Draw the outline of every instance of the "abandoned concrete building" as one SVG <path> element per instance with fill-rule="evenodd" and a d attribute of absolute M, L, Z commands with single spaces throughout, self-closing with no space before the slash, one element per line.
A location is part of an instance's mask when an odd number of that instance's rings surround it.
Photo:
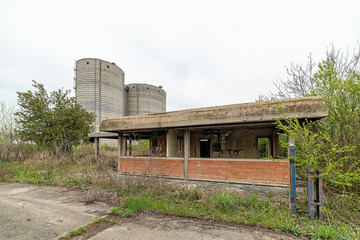
<path fill-rule="evenodd" d="M 147 84 L 135 83 L 125 85 L 124 81 L 125 77 L 124 71 L 114 63 L 94 58 L 84 58 L 76 61 L 74 69 L 75 73 L 74 82 L 75 95 L 77 102 L 83 106 L 87 110 L 95 113 L 96 117 L 94 124 L 94 132 L 90 134 L 90 138 L 97 136 L 114 136 L 114 134 L 108 133 L 101 133 L 99 129 L 101 121 L 105 119 L 140 114 L 158 113 L 166 111 L 166 93 L 161 86 L 155 86 Z M 100 144 L 116 144 L 116 140 L 102 139 Z"/>
<path fill-rule="evenodd" d="M 327 106 L 321 97 L 308 97 L 299 99 L 229 105 L 143 115 L 128 116 L 106 119 L 101 122 L 100 131 L 112 134 L 111 138 L 118 138 L 118 169 L 121 173 L 134 174 L 151 174 L 175 178 L 222 181 L 283 186 L 287 186 L 289 182 L 289 162 L 279 157 L 279 131 L 274 124 L 277 119 L 281 119 L 285 115 L 289 118 L 296 118 L 300 121 L 309 120 L 313 121 L 328 116 Z M 146 156 L 132 156 L 131 143 L 134 139 L 149 139 L 151 154 Z M 258 152 L 258 138 L 267 138 L 268 150 L 268 159 L 260 159 Z M 289 143 L 294 144 L 294 140 L 289 136 Z M 275 162 L 269 158 L 279 159 Z"/>

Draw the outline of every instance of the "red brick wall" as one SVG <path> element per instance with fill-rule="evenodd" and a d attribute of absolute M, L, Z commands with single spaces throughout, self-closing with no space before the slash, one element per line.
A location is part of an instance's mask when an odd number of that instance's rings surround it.
<path fill-rule="evenodd" d="M 276 163 L 270 160 L 224 160 L 218 160 L 214 159 L 210 160 L 200 159 L 202 160 L 194 159 L 189 159 L 188 166 L 189 166 L 188 173 L 189 178 L 221 180 L 261 183 L 284 184 L 289 184 L 289 171 L 288 162 L 284 162 Z"/>
<path fill-rule="evenodd" d="M 205 179 L 218 180 L 235 181 L 253 183 L 287 184 L 289 183 L 289 171 L 288 162 L 284 162 L 276 163 L 270 160 L 247 160 L 235 159 L 231 160 L 223 159 L 194 159 L 190 158 L 188 162 L 188 177 L 194 179 Z M 168 176 L 184 178 L 183 158 L 157 158 L 135 157 L 122 157 L 120 161 L 120 171 L 123 172 L 137 174 L 147 174 Z"/>
<path fill-rule="evenodd" d="M 120 161 L 120 171 L 123 172 L 137 174 L 143 174 L 160 175 L 178 177 L 184 177 L 184 165 L 183 167 L 184 160 L 181 158 L 165 158 L 131 157 L 122 157 Z"/>

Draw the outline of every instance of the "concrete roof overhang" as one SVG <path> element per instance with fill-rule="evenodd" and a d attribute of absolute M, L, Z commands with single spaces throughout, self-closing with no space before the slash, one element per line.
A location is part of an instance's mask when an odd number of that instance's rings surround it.
<path fill-rule="evenodd" d="M 324 101 L 321 97 L 307 97 L 295 99 L 248 103 L 211 107 L 182 110 L 155 114 L 129 116 L 111 119 L 107 119 L 103 120 L 100 127 L 100 131 L 107 132 L 132 132 L 151 131 L 163 129 L 182 128 L 220 127 L 225 126 L 239 126 L 244 125 L 253 126 L 274 123 L 277 119 L 281 119 L 282 117 L 302 119 L 315 120 L 328 116 L 328 109 Z"/>

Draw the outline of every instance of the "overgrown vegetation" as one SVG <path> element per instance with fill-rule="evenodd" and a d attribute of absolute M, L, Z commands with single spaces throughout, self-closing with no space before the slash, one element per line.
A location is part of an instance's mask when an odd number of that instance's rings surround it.
<path fill-rule="evenodd" d="M 308 168 L 322 168 L 324 172 L 326 190 L 330 190 L 343 195 L 355 195 L 358 199 L 360 192 L 360 133 L 360 97 L 359 93 L 360 89 L 360 46 L 351 54 L 338 51 L 332 46 L 326 53 L 325 59 L 316 63 L 310 56 L 308 63 L 304 66 L 301 64 L 293 65 L 287 68 L 288 78 L 279 82 L 275 83 L 278 91 L 267 97 L 262 96 L 262 99 L 279 99 L 309 96 L 321 96 L 327 104 L 329 112 L 329 116 L 315 122 L 298 123 L 298 121 L 284 118 L 282 122 L 278 121 L 277 126 L 284 131 L 293 135 L 296 139 L 296 154 L 298 170 L 303 176 L 306 172 Z"/>
<path fill-rule="evenodd" d="M 271 94 L 267 97 L 261 96 L 263 100 L 313 96 L 321 96 L 327 105 L 329 113 L 328 117 L 315 122 L 300 122 L 295 119 L 284 118 L 276 123 L 278 128 L 296 138 L 296 158 L 297 174 L 307 180 L 307 170 L 311 168 L 315 169 L 322 168 L 323 174 L 324 192 L 332 198 L 326 198 L 327 206 L 325 210 L 329 218 L 341 220 L 347 222 L 357 218 L 360 211 L 360 98 L 360 46 L 349 54 L 331 47 L 326 53 L 326 58 L 316 63 L 310 56 L 307 64 L 301 64 L 293 65 L 287 68 L 288 79 L 276 82 L 277 92 Z"/>
<path fill-rule="evenodd" d="M 289 214 L 287 192 L 275 195 L 268 193 L 247 191 L 245 187 L 241 192 L 229 189 L 216 189 L 182 185 L 168 184 L 159 178 L 153 177 L 127 176 L 117 177 L 114 165 L 116 158 L 116 152 L 100 149 L 102 154 L 96 161 L 91 145 L 74 148 L 73 159 L 67 155 L 58 158 L 56 164 L 52 161 L 47 161 L 51 155 L 41 154 L 22 162 L 1 162 L 0 167 L 0 181 L 13 181 L 54 184 L 60 185 L 73 186 L 84 189 L 84 193 L 79 200 L 86 204 L 90 204 L 96 201 L 109 201 L 120 206 L 113 209 L 110 213 L 124 217 L 130 217 L 144 211 L 149 211 L 188 217 L 217 220 L 248 224 L 289 231 L 295 234 L 307 235 L 322 239 L 356 239 L 360 233 L 358 224 L 360 219 L 360 213 L 351 208 L 349 204 L 340 209 L 337 205 L 342 204 L 343 200 L 331 195 L 326 194 L 325 213 L 325 221 L 310 221 L 307 212 L 307 203 L 304 196 L 298 199 L 298 214 Z M 72 234 L 81 234 L 82 230 L 76 229 Z"/>
<path fill-rule="evenodd" d="M 25 159 L 31 156 L 34 152 L 34 146 L 23 140 L 16 134 L 17 125 L 15 121 L 15 115 L 16 110 L 15 106 L 11 105 L 7 105 L 3 102 L 0 102 L 0 161 L 9 161 L 15 159 Z"/>
<path fill-rule="evenodd" d="M 214 191 L 209 191 L 197 188 L 193 189 L 179 188 L 165 191 L 153 189 L 144 189 L 136 194 L 126 198 L 121 207 L 112 209 L 111 214 L 129 217 L 141 211 L 152 211 L 181 216 L 208 219 L 220 220 L 266 227 L 280 229 L 284 231 L 289 231 L 296 235 L 306 235 L 311 236 L 316 239 L 357 239 L 359 231 L 354 229 L 351 225 L 347 225 L 337 221 L 325 222 L 317 221 L 309 221 L 307 215 L 303 214 L 295 216 L 289 213 L 287 201 L 275 200 L 274 196 L 269 195 L 265 196 L 261 196 L 256 193 L 248 194 L 241 194 L 222 190 Z M 300 207 L 305 207 L 304 202 Z"/>
<path fill-rule="evenodd" d="M 71 153 L 72 147 L 79 144 L 86 139 L 92 129 L 91 125 L 95 118 L 94 114 L 87 111 L 79 104 L 76 101 L 74 97 L 69 97 L 70 90 L 63 91 L 61 88 L 48 94 L 43 85 L 33 80 L 33 86 L 36 90 L 34 92 L 30 91 L 24 92 L 18 92 L 18 100 L 19 110 L 15 113 L 16 117 L 15 120 L 17 124 L 16 132 L 22 140 L 34 143 L 40 149 L 52 150 L 57 154 L 61 152 Z"/>

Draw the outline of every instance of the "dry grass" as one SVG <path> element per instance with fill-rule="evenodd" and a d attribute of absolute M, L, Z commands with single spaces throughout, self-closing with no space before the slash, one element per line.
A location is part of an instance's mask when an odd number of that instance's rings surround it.
<path fill-rule="evenodd" d="M 295 215 L 288 214 L 287 199 L 250 193 L 226 189 L 201 188 L 192 185 L 174 184 L 164 180 L 158 176 L 151 176 L 119 175 L 116 169 L 116 152 L 102 150 L 99 157 L 95 158 L 93 148 L 87 147 L 75 149 L 73 156 L 63 155 L 56 157 L 46 152 L 38 153 L 22 162 L 0 163 L 0 179 L 7 181 L 21 181 L 74 186 L 82 188 L 80 200 L 86 204 L 90 204 L 97 201 L 105 201 L 119 204 L 121 212 L 131 215 L 132 211 L 148 210 L 191 217 L 199 217 L 236 222 L 242 222 L 291 231 L 298 234 L 312 234 L 320 238 L 344 236 L 355 236 L 360 231 L 353 228 L 354 224 L 358 223 L 360 211 L 350 201 L 355 199 L 351 196 L 326 195 L 326 220 L 322 222 L 309 222 L 306 207 L 306 201 L 299 201 L 298 207 L 303 209 Z M 304 199 L 303 195 L 298 195 Z"/>

